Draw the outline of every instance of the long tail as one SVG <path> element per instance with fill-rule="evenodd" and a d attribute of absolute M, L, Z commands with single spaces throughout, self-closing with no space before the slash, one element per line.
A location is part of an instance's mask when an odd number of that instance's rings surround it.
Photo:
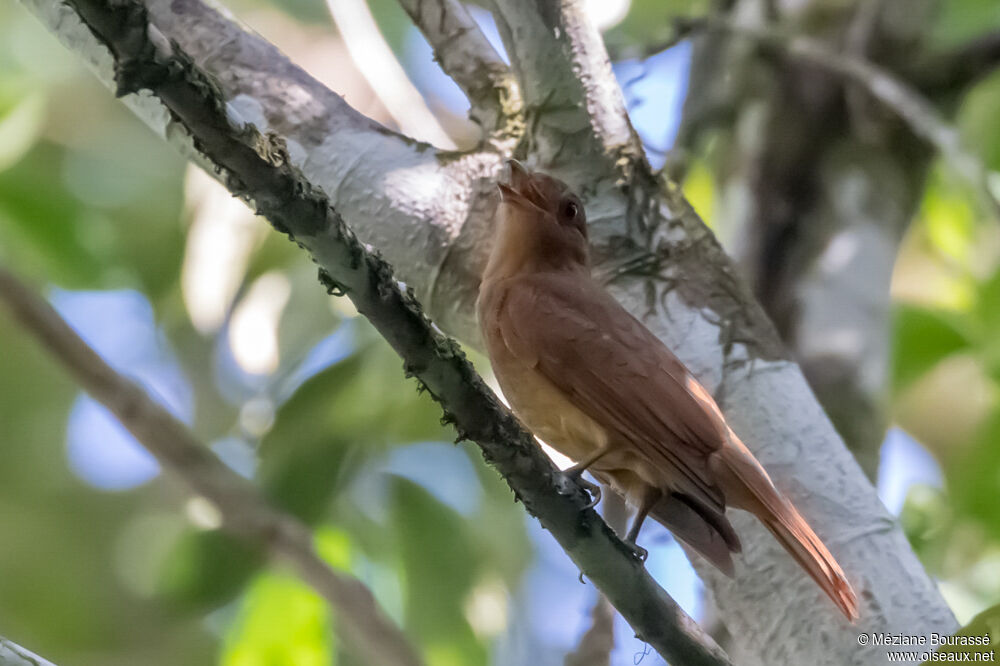
<path fill-rule="evenodd" d="M 787 510 L 776 516 L 760 517 L 763 523 L 789 553 L 835 603 L 852 623 L 859 618 L 857 598 L 844 573 L 832 555 L 821 541 L 791 504 L 786 501 Z"/>
<path fill-rule="evenodd" d="M 776 489 L 765 471 L 742 442 L 733 434 L 730 441 L 719 453 L 717 470 L 722 478 L 729 477 L 723 487 L 728 499 L 736 506 L 753 512 L 788 552 L 840 609 L 852 623 L 859 618 L 857 598 L 843 571 L 833 556 L 791 503 Z"/>
<path fill-rule="evenodd" d="M 724 514 L 711 514 L 686 498 L 671 494 L 665 494 L 651 510 L 650 516 L 670 530 L 672 534 L 700 554 L 729 577 L 734 576 L 734 567 L 731 554 L 741 552 L 741 545 L 739 539 Z"/>

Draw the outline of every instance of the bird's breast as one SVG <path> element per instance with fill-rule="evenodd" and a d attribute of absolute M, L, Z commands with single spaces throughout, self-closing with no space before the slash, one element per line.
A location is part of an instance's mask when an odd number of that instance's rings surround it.
<path fill-rule="evenodd" d="M 607 442 L 608 434 L 602 426 L 571 403 L 565 395 L 536 370 L 525 366 L 516 359 L 494 361 L 494 370 L 501 388 L 513 411 L 535 435 L 564 455 L 576 461 L 584 458 Z"/>
<path fill-rule="evenodd" d="M 555 386 L 534 367 L 511 353 L 493 319 L 497 315 L 502 303 L 502 294 L 488 288 L 480 294 L 479 313 L 484 340 L 493 370 L 504 396 L 515 414 L 534 434 L 565 456 L 577 460 L 583 458 L 607 441 L 607 433 L 603 427 L 579 409 Z"/>

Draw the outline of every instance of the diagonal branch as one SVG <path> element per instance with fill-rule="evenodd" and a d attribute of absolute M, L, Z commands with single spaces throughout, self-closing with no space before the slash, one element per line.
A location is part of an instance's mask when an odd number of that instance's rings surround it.
<path fill-rule="evenodd" d="M 443 69 L 465 93 L 471 104 L 470 117 L 482 126 L 488 143 L 498 151 L 509 153 L 520 138 L 524 129 L 523 111 L 520 88 L 509 67 L 489 42 L 465 6 L 457 0 L 399 0 L 402 6 L 431 45 L 436 59 Z"/>
<path fill-rule="evenodd" d="M 330 603 L 336 613 L 343 637 L 372 663 L 387 666 L 419 666 L 422 662 L 404 635 L 384 614 L 367 588 L 351 576 L 335 572 L 315 552 L 310 531 L 295 518 L 271 508 L 251 484 L 224 465 L 199 442 L 185 425 L 147 395 L 138 385 L 113 370 L 59 315 L 56 310 L 4 268 L 0 267 L 0 297 L 20 324 L 47 348 L 92 397 L 109 409 L 140 443 L 194 492 L 212 502 L 221 514 L 224 527 L 239 536 L 262 545 L 275 557 L 290 562 L 302 578 Z"/>
<path fill-rule="evenodd" d="M 713 666 L 730 663 L 727 657 L 656 583 L 632 553 L 590 507 L 585 493 L 556 469 L 514 417 L 499 402 L 470 365 L 455 342 L 441 334 L 426 319 L 412 293 L 401 291 L 388 264 L 358 241 L 325 197 L 287 163 L 287 148 L 277 137 L 260 135 L 251 127 L 232 127 L 225 108 L 219 103 L 214 83 L 151 23 L 143 6 L 130 0 L 71 0 L 63 5 L 75 13 L 114 56 L 119 95 L 148 90 L 168 108 L 175 123 L 189 130 L 201 155 L 211 159 L 232 192 L 248 201 L 277 228 L 308 249 L 323 268 L 320 275 L 330 290 L 346 294 L 404 359 L 407 373 L 416 376 L 441 405 L 462 436 L 477 442 L 487 460 L 497 468 L 526 507 L 549 530 L 587 577 L 604 593 L 643 638 L 667 658 L 679 663 Z"/>

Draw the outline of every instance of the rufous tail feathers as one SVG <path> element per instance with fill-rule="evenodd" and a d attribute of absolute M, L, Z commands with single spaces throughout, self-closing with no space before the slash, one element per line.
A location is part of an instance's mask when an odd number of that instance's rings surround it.
<path fill-rule="evenodd" d="M 782 545 L 786 550 L 823 590 L 852 623 L 859 618 L 857 598 L 838 563 L 822 542 L 790 503 L 786 503 L 789 511 L 772 518 L 761 518 L 764 524 Z"/>
<path fill-rule="evenodd" d="M 742 442 L 730 431 L 730 440 L 717 455 L 716 473 L 726 478 L 723 486 L 728 502 L 737 507 L 752 511 L 796 561 L 813 579 L 852 623 L 859 618 L 857 598 L 843 571 L 833 556 L 792 504 L 776 489 L 765 471 Z"/>

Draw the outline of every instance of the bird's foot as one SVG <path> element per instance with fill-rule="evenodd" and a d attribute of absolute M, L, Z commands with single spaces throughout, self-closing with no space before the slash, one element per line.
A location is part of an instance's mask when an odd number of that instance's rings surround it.
<path fill-rule="evenodd" d="M 635 558 L 644 564 L 648 557 L 648 551 L 644 548 L 640 546 L 633 540 L 625 540 L 623 542 L 630 550 Z"/>
<path fill-rule="evenodd" d="M 590 496 L 590 500 L 585 508 L 588 509 L 595 507 L 601 501 L 602 495 L 602 491 L 600 485 L 593 483 L 582 477 L 583 470 L 575 470 L 571 469 L 564 472 L 565 477 L 583 488 Z"/>

